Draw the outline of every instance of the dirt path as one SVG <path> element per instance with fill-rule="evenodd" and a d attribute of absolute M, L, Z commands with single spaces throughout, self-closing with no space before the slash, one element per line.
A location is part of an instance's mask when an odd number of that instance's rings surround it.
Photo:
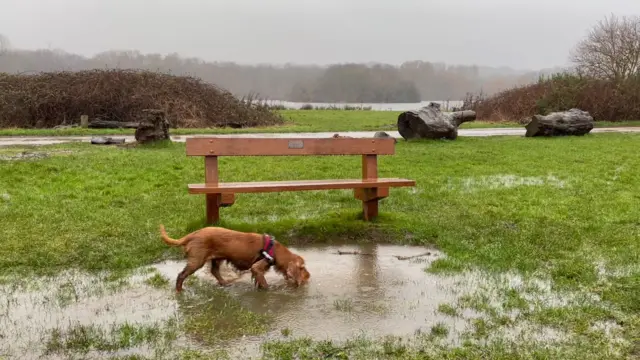
<path fill-rule="evenodd" d="M 0 136 L 0 146 L 23 145 L 43 145 L 64 143 L 71 142 L 89 142 L 93 136 L 27 136 L 23 137 L 19 136 Z M 171 137 L 173 141 L 179 142 L 183 142 L 190 137 L 201 137 L 205 136 L 212 137 L 235 138 L 239 137 L 260 138 L 314 138 L 318 137 L 323 138 L 332 137 L 336 132 L 314 132 L 310 133 L 255 133 L 233 134 L 206 134 L 184 135 L 176 135 Z M 487 136 L 524 136 L 525 132 L 524 128 L 484 128 L 482 129 L 459 129 L 459 136 L 474 136 L 478 137 Z M 591 133 L 614 132 L 640 132 L 640 127 L 612 127 L 608 128 L 594 128 Z M 376 131 L 354 131 L 352 132 L 337 132 L 339 135 L 352 137 L 365 138 L 372 137 Z M 132 142 L 135 138 L 130 135 L 107 135 L 116 138 L 125 138 L 127 142 Z M 397 138 L 401 138 L 400 134 L 396 131 L 387 131 L 388 134 Z"/>

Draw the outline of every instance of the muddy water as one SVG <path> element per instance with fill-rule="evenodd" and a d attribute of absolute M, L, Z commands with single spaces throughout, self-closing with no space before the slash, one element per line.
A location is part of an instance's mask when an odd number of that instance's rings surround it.
<path fill-rule="evenodd" d="M 452 330 L 464 327 L 464 321 L 450 318 L 436 312 L 439 303 L 454 301 L 456 297 L 453 282 L 424 272 L 427 265 L 441 254 L 421 247 L 371 245 L 366 246 L 329 246 L 292 249 L 305 257 L 312 277 L 309 285 L 295 290 L 287 287 L 280 275 L 271 270 L 266 277 L 271 287 L 269 291 L 256 291 L 248 273 L 227 288 L 247 308 L 256 312 L 270 314 L 273 320 L 271 331 L 265 337 L 270 338 L 282 336 L 282 330 L 287 329 L 294 336 L 310 336 L 314 338 L 341 340 L 364 333 L 376 336 L 389 334 L 410 335 L 420 329 L 427 330 L 438 322 L 446 322 Z M 136 276 L 117 282 L 109 282 L 102 278 L 70 271 L 55 278 L 37 279 L 22 285 L 0 285 L 0 354 L 11 355 L 21 358 L 36 358 L 44 352 L 44 345 L 52 330 L 63 330 L 75 325 L 97 325 L 106 328 L 127 322 L 142 325 L 158 324 L 169 319 L 179 317 L 178 306 L 173 290 L 174 279 L 184 265 L 183 260 L 164 262 L 151 267 L 170 280 L 169 284 L 159 289 L 147 285 L 144 280 L 152 275 L 143 269 Z M 244 349 L 246 345 L 255 349 L 265 336 L 235 340 L 235 349 Z M 217 286 L 207 267 L 197 272 L 196 276 Z M 428 250 L 431 254 L 403 261 L 395 257 L 425 254 Z M 223 272 L 227 278 L 233 276 L 230 268 Z"/>
<path fill-rule="evenodd" d="M 437 312 L 438 304 L 453 302 L 457 297 L 457 290 L 452 280 L 428 274 L 424 271 L 428 264 L 442 255 L 435 251 L 419 247 L 370 245 L 358 247 L 317 247 L 298 250 L 307 262 L 313 280 L 304 289 L 257 292 L 252 290 L 248 280 L 232 289 L 243 303 L 254 311 L 272 314 L 274 330 L 268 334 L 268 338 L 281 338 L 283 329 L 289 330 L 294 337 L 311 337 L 315 339 L 345 340 L 360 335 L 377 337 L 387 335 L 407 336 L 419 331 L 429 332 L 431 327 L 441 322 L 447 324 L 451 334 L 458 334 L 466 328 L 466 321 L 462 318 L 452 318 Z M 229 351 L 233 354 L 257 354 L 264 337 L 256 337 L 235 342 Z M 280 287 L 284 281 L 272 272 L 267 280 Z M 427 253 L 431 254 L 401 261 L 395 256 L 414 256 Z M 347 252 L 359 252 L 364 255 L 337 255 L 338 251 Z"/>
<path fill-rule="evenodd" d="M 468 309 L 459 309 L 461 317 L 450 317 L 437 311 L 440 304 L 455 304 L 459 297 L 482 288 L 489 289 L 496 287 L 519 288 L 523 285 L 521 277 L 506 274 L 496 286 L 481 272 L 470 272 L 451 277 L 441 277 L 424 272 L 429 264 L 444 255 L 436 251 L 418 247 L 379 245 L 346 246 L 316 246 L 291 249 L 305 257 L 312 281 L 304 287 L 294 289 L 287 286 L 281 276 L 271 270 L 266 277 L 270 285 L 269 291 L 256 291 L 248 273 L 225 289 L 250 311 L 269 315 L 272 320 L 269 332 L 261 336 L 245 337 L 222 344 L 234 359 L 259 355 L 259 346 L 265 339 L 283 339 L 286 333 L 294 337 L 311 337 L 318 340 L 343 340 L 362 335 L 375 337 L 387 335 L 410 336 L 419 331 L 428 333 L 434 325 L 441 323 L 448 328 L 448 342 L 458 342 L 462 333 L 469 328 L 469 320 L 481 316 Z M 67 358 L 61 355 L 44 354 L 53 330 L 62 332 L 79 325 L 94 325 L 107 332 L 123 324 L 164 328 L 168 321 L 181 321 L 183 315 L 174 292 L 174 281 L 186 262 L 181 260 L 164 262 L 140 269 L 131 277 L 114 281 L 108 279 L 108 274 L 92 275 L 69 271 L 55 277 L 12 282 L 5 278 L 0 286 L 0 358 L 45 359 Z M 109 354 L 91 353 L 91 358 L 102 358 L 115 355 L 138 354 L 152 357 L 159 349 L 144 345 Z M 555 339 L 561 336 L 543 329 L 532 329 L 524 325 L 511 332 L 512 337 L 522 333 L 541 339 Z M 200 343 L 181 333 L 174 345 L 168 345 L 170 351 L 180 347 L 203 349 Z M 212 286 L 218 286 L 206 266 L 194 275 Z M 153 287 L 147 280 L 159 274 L 170 281 Z M 223 268 L 223 276 L 227 278 L 237 277 L 231 269 Z M 199 290 L 187 283 L 185 289 L 187 293 Z M 550 302 L 546 297 L 534 301 Z M 398 259 L 402 257 L 417 256 L 410 259 Z M 555 294 L 547 291 L 545 297 Z"/>
<path fill-rule="evenodd" d="M 419 330 L 428 330 L 439 322 L 447 323 L 451 330 L 461 330 L 466 325 L 463 320 L 456 321 L 435 311 L 439 304 L 453 301 L 456 297 L 456 291 L 452 280 L 428 274 L 424 270 L 430 262 L 441 256 L 438 252 L 420 247 L 371 245 L 367 246 L 329 246 L 292 249 L 305 258 L 312 279 L 307 286 L 296 289 L 287 288 L 281 276 L 271 270 L 266 277 L 271 287 L 270 291 L 255 291 L 249 273 L 227 288 L 243 305 L 255 312 L 269 314 L 273 318 L 271 336 L 279 336 L 284 328 L 289 330 L 293 336 L 308 336 L 318 339 L 344 340 L 362 334 L 377 336 L 390 334 L 397 335 L 409 335 Z M 183 262 L 162 264 L 159 268 L 160 272 L 173 279 L 183 266 Z M 396 256 L 412 256 L 426 253 L 430 255 L 400 261 Z M 244 339 L 240 346 L 246 346 L 248 341 L 263 341 L 263 337 L 251 339 Z M 362 255 L 346 254 L 340 255 L 338 252 L 358 252 Z M 202 270 L 199 275 L 215 281 Z"/>

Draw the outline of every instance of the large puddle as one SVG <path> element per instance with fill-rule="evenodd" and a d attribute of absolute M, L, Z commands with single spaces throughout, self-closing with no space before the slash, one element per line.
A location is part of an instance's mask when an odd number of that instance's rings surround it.
<path fill-rule="evenodd" d="M 306 286 L 296 289 L 288 288 L 277 273 L 270 271 L 266 276 L 270 286 L 269 291 L 256 291 L 248 273 L 225 289 L 245 307 L 254 312 L 271 315 L 269 330 L 265 335 L 236 339 L 224 345 L 236 358 L 258 353 L 260 343 L 267 338 L 281 338 L 286 335 L 297 337 L 308 336 L 317 339 L 343 340 L 357 336 L 411 335 L 419 331 L 429 331 L 433 326 L 446 324 L 450 338 L 461 332 L 468 325 L 466 319 L 476 316 L 468 310 L 464 316 L 448 316 L 437 310 L 441 304 L 451 304 L 477 280 L 468 281 L 466 286 L 458 277 L 440 277 L 424 271 L 432 261 L 442 256 L 439 252 L 421 247 L 378 245 L 346 246 L 317 246 L 291 249 L 305 257 L 312 281 Z M 174 291 L 174 280 L 184 265 L 184 260 L 163 262 L 140 270 L 135 276 L 117 281 L 107 281 L 107 276 L 89 276 L 71 272 L 52 278 L 30 281 L 20 285 L 10 283 L 0 286 L 1 301 L 0 306 L 0 354 L 22 359 L 41 358 L 52 331 L 62 331 L 78 324 L 107 327 L 124 323 L 134 323 L 152 326 L 173 319 L 180 321 L 180 306 Z M 212 286 L 218 287 L 206 266 L 197 272 L 196 276 Z M 159 274 L 169 280 L 160 286 L 152 286 L 148 279 Z M 195 340 L 183 335 L 182 343 L 200 347 Z M 236 275 L 229 269 L 223 269 L 223 276 L 229 278 Z M 185 291 L 192 293 L 198 289 L 186 282 Z"/>
<path fill-rule="evenodd" d="M 428 274 L 424 271 L 428 264 L 440 256 L 438 252 L 420 247 L 368 245 L 364 246 L 325 246 L 293 250 L 304 256 L 312 278 L 308 286 L 296 289 L 288 288 L 277 273 L 270 271 L 266 277 L 271 287 L 271 291 L 255 291 L 249 273 L 228 288 L 244 306 L 255 312 L 269 314 L 272 319 L 272 330 L 266 337 L 273 338 L 282 337 L 283 330 L 296 337 L 303 336 L 318 339 L 344 340 L 360 335 L 376 336 L 389 335 L 409 335 L 422 330 L 428 331 L 439 322 L 446 323 L 450 330 L 462 330 L 466 324 L 463 319 L 449 317 L 437 312 L 438 305 L 455 300 L 457 291 L 452 280 Z M 265 338 L 261 337 L 245 338 L 235 344 L 246 353 L 247 347 L 256 348 Z M 164 274 L 174 277 L 182 268 L 182 263 L 165 263 L 158 268 Z M 213 280 L 206 273 L 202 275 Z"/>

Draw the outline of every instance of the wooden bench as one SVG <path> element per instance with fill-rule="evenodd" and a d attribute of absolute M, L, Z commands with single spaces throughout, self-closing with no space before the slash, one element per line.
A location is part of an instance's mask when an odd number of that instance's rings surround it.
<path fill-rule="evenodd" d="M 368 221 L 378 216 L 378 201 L 389 196 L 389 187 L 404 187 L 415 186 L 415 180 L 392 178 L 378 178 L 377 163 L 377 155 L 393 155 L 395 151 L 395 139 L 391 138 L 358 139 L 348 138 L 280 139 L 260 138 L 210 138 L 200 137 L 186 139 L 186 156 L 205 156 L 205 184 L 188 184 L 189 194 L 206 194 L 206 218 L 208 223 L 214 223 L 219 220 L 220 208 L 233 205 L 236 193 L 249 193 L 341 189 L 354 189 L 355 198 L 362 201 L 364 219 Z M 218 156 L 301 156 L 304 155 L 362 155 L 362 179 L 278 181 L 241 182 L 219 183 L 218 164 Z"/>

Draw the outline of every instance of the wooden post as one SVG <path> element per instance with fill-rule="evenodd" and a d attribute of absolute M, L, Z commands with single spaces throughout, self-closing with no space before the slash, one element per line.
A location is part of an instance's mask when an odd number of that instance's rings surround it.
<path fill-rule="evenodd" d="M 219 221 L 219 215 L 221 194 L 206 194 L 206 219 L 208 224 L 212 224 Z M 218 184 L 218 156 L 205 156 L 205 184 Z"/>
<path fill-rule="evenodd" d="M 377 196 L 371 196 L 371 193 L 376 193 L 378 188 L 366 188 L 364 191 L 365 195 L 362 200 L 363 210 L 363 216 L 365 221 L 369 221 L 378 216 L 378 206 L 379 200 Z M 362 180 L 373 179 L 378 179 L 377 168 L 377 155 L 362 155 Z"/>
<path fill-rule="evenodd" d="M 88 128 L 89 122 L 89 116 L 87 115 L 81 115 L 80 120 L 80 124 L 82 128 Z"/>

